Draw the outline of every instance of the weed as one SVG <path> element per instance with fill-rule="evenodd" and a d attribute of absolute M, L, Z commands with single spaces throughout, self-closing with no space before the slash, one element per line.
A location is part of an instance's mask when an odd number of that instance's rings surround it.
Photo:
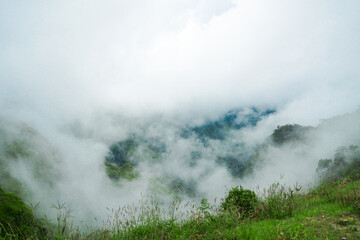
<path fill-rule="evenodd" d="M 199 207 L 197 208 L 198 212 L 195 217 L 195 219 L 196 225 L 201 219 L 206 220 L 212 219 L 212 217 L 210 211 L 210 204 L 206 198 L 205 198 L 201 200 L 201 203 Z"/>
<path fill-rule="evenodd" d="M 264 189 L 264 199 L 261 203 L 257 209 L 257 213 L 260 217 L 265 218 L 269 218 L 280 219 L 292 216 L 294 211 L 298 206 L 297 202 L 295 201 L 295 197 L 300 191 L 302 188 L 296 185 L 294 188 L 287 188 L 283 185 L 278 182 L 271 185 L 269 189 Z"/>

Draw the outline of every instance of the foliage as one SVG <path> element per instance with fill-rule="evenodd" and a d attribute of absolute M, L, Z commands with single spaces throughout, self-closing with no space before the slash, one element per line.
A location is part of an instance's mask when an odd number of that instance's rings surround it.
<path fill-rule="evenodd" d="M 226 156 L 224 157 L 218 157 L 216 162 L 221 165 L 223 165 L 228 169 L 232 176 L 237 177 L 235 176 L 239 176 L 245 171 L 246 167 L 245 163 L 239 158 L 232 156 Z"/>
<path fill-rule="evenodd" d="M 5 157 L 7 158 L 11 158 L 16 159 L 22 157 L 30 157 L 31 155 L 30 151 L 29 150 L 30 147 L 26 142 L 22 141 L 14 141 L 5 145 Z"/>
<path fill-rule="evenodd" d="M 289 125 L 278 126 L 274 131 L 271 137 L 274 143 L 279 144 L 283 144 L 288 142 L 295 141 L 305 140 L 306 134 L 311 128 L 312 127 L 306 127 L 296 124 L 290 125 L 292 124 L 287 124 Z"/>
<path fill-rule="evenodd" d="M 56 236 L 56 239 L 60 240 L 62 239 L 66 239 L 78 237 L 80 236 L 79 230 L 71 221 L 72 215 L 72 209 L 66 207 L 64 203 L 60 204 L 62 203 L 57 202 L 56 204 L 52 204 L 52 208 L 56 210 L 57 211 L 56 222 L 55 226 L 49 226 L 50 233 L 48 234 L 51 236 Z"/>
<path fill-rule="evenodd" d="M 206 143 L 208 139 L 217 140 L 224 140 L 226 137 L 229 130 L 234 129 L 239 129 L 250 126 L 255 126 L 262 118 L 271 114 L 275 112 L 273 109 L 263 110 L 256 108 L 252 108 L 248 109 L 235 109 L 228 112 L 222 117 L 217 120 L 213 121 L 209 120 L 203 124 L 198 126 L 190 127 L 183 129 L 181 133 L 181 137 L 187 138 L 194 134 L 201 140 Z"/>
<path fill-rule="evenodd" d="M 334 155 L 333 159 L 323 159 L 319 160 L 318 165 L 316 171 L 322 175 L 323 181 L 335 181 L 344 177 L 347 176 L 355 180 L 360 178 L 360 151 L 359 147 L 354 145 L 350 145 L 349 147 L 339 147 L 336 151 Z"/>
<path fill-rule="evenodd" d="M 319 161 L 317 172 L 323 175 L 325 181 L 307 193 L 300 193 L 301 188 L 297 186 L 291 188 L 275 183 L 268 189 L 264 190 L 264 195 L 259 197 L 252 191 L 245 189 L 241 186 L 232 188 L 221 204 L 221 208 L 216 209 L 204 198 L 199 205 L 181 207 L 185 212 L 191 213 L 182 219 L 175 214 L 165 215 L 157 199 L 153 199 L 150 206 L 142 202 L 132 210 L 127 208 L 120 209 L 116 214 L 123 214 L 124 218 L 118 218 L 109 224 L 90 233 L 82 233 L 74 228 L 70 222 L 71 210 L 67 210 L 63 204 L 52 205 L 58 212 L 55 225 L 49 224 L 48 230 L 52 235 L 46 234 L 48 239 L 197 239 L 342 239 L 360 239 L 360 152 L 358 146 L 340 147 L 331 159 L 323 159 Z M 36 239 L 46 236 L 44 231 L 32 214 L 31 210 L 17 197 L 0 189 L 0 238 L 13 239 L 21 239 L 25 238 Z M 115 179 L 132 179 L 137 172 L 133 164 L 126 161 L 120 166 L 105 162 L 106 172 Z M 170 178 L 166 185 L 182 192 L 188 185 L 193 186 L 190 182 Z M 290 141 L 301 139 L 303 134 L 293 136 L 292 130 L 287 133 L 285 128 L 284 132 L 280 131 L 280 144 Z M 133 144 L 125 145 L 123 155 L 129 161 L 137 147 Z M 18 157 L 15 143 L 13 150 L 7 153 L 9 157 Z M 174 207 L 173 212 L 178 211 L 179 206 Z M 156 146 L 151 150 L 158 151 Z M 261 151 L 257 154 L 260 158 Z"/>
<path fill-rule="evenodd" d="M 27 192 L 26 188 L 22 185 L 20 181 L 16 179 L 7 171 L 8 169 L 6 165 L 2 159 L 0 157 L 0 186 L 7 190 L 15 193 L 16 194 L 23 194 Z"/>
<path fill-rule="evenodd" d="M 287 188 L 283 185 L 277 182 L 271 185 L 268 189 L 264 190 L 265 191 L 264 195 L 266 195 L 264 199 L 257 209 L 257 213 L 260 217 L 265 218 L 281 219 L 292 216 L 295 209 L 297 209 L 297 204 L 295 200 L 296 194 L 300 193 L 301 187 L 297 186 L 293 188 Z"/>
<path fill-rule="evenodd" d="M 131 156 L 135 151 L 138 146 L 138 144 L 132 139 L 126 139 L 128 140 L 118 142 L 111 145 L 109 149 L 109 152 L 105 159 L 107 163 L 115 164 L 119 167 L 120 167 L 127 163 L 130 163 L 130 158 Z"/>
<path fill-rule="evenodd" d="M 261 144 L 261 145 L 257 147 L 254 154 L 250 159 L 245 169 L 242 173 L 243 177 L 245 175 L 250 175 L 256 168 L 260 168 L 264 163 L 264 157 L 266 154 L 268 150 L 269 146 L 266 144 Z"/>
<path fill-rule="evenodd" d="M 20 198 L 13 193 L 9 192 L 5 192 L 1 187 L 0 190 L 0 237 L 16 236 L 21 239 L 31 236 L 35 236 L 39 238 L 45 238 L 45 232 L 44 228 L 40 227 L 36 219 L 35 219 L 31 209 L 27 206 L 24 203 Z"/>
<path fill-rule="evenodd" d="M 258 198 L 253 190 L 245 189 L 241 186 L 238 186 L 231 189 L 226 197 L 223 201 L 221 205 L 224 211 L 225 210 L 231 211 L 235 211 L 239 213 L 243 216 L 246 217 L 254 213 L 255 209 L 259 202 Z"/>
<path fill-rule="evenodd" d="M 259 199 L 260 202 L 254 211 L 260 211 L 263 206 L 272 203 L 278 210 L 284 203 L 284 199 L 271 202 L 270 200 L 285 195 L 280 193 L 288 192 L 291 200 L 294 203 L 291 215 L 285 215 L 278 219 L 268 215 L 257 215 L 262 218 L 242 218 L 228 211 L 222 211 L 210 214 L 211 207 L 207 200 L 203 200 L 197 210 L 197 215 L 184 221 L 178 221 L 171 219 L 158 218 L 141 224 L 136 224 L 119 231 L 114 231 L 115 235 L 111 235 L 106 239 L 260 239 L 279 239 L 283 240 L 292 239 L 360 239 L 360 217 L 354 214 L 355 210 L 350 205 L 352 200 L 347 196 L 355 189 L 359 189 L 359 181 L 350 181 L 346 180 L 345 183 L 335 183 L 321 186 L 315 189 L 308 194 L 295 194 L 300 191 L 300 187 L 294 186 L 293 193 L 289 192 L 289 188 L 284 187 L 276 183 L 270 189 L 266 190 L 267 195 L 272 197 L 269 199 Z M 323 194 L 324 190 L 330 194 Z M 205 216 L 209 214 L 209 218 Z M 204 216 L 204 218 L 196 216 Z"/>
<path fill-rule="evenodd" d="M 332 161 L 331 159 L 320 159 L 318 163 L 318 167 L 316 168 L 316 172 L 319 173 L 321 173 L 326 172 L 330 170 L 330 168 Z"/>
<path fill-rule="evenodd" d="M 105 168 L 106 172 L 110 179 L 116 180 L 125 179 L 129 180 L 133 180 L 139 177 L 139 172 L 129 163 L 123 164 L 121 167 L 115 166 L 109 163 L 105 162 Z"/>
<path fill-rule="evenodd" d="M 12 130 L 13 126 L 10 124 L 5 127 L 0 125 L 0 184 L 5 190 L 13 192 L 23 197 L 30 197 L 33 193 L 27 186 L 29 178 L 36 180 L 38 184 L 52 187 L 58 179 L 59 175 L 57 157 L 56 153 L 49 143 L 34 130 L 27 126 L 15 126 L 15 128 L 20 132 L 16 134 Z M 26 166 L 28 173 L 20 177 L 18 176 L 19 172 L 15 170 L 20 166 Z"/>
<path fill-rule="evenodd" d="M 192 180 L 186 181 L 178 177 L 170 177 L 166 178 L 157 179 L 174 191 L 175 193 L 180 194 L 185 194 L 191 197 L 195 197 L 196 196 L 197 188 L 197 184 L 196 182 Z"/>
<path fill-rule="evenodd" d="M 166 176 L 168 177 L 154 178 L 151 181 L 151 191 L 155 194 L 159 194 L 169 196 L 174 199 L 180 199 L 181 195 L 186 195 L 190 197 L 196 197 L 197 188 L 197 184 L 195 181 L 189 180 L 191 181 L 186 181 L 178 177 L 174 176 Z"/>
<path fill-rule="evenodd" d="M 294 187 L 292 196 L 288 189 L 276 183 L 266 191 L 267 196 L 277 196 L 284 191 L 289 193 L 294 204 L 291 215 L 285 215 L 278 219 L 266 214 L 261 215 L 261 209 L 272 202 L 265 197 L 260 199 L 252 218 L 244 218 L 230 211 L 218 211 L 204 198 L 199 206 L 185 205 L 183 210 L 194 214 L 182 219 L 178 214 L 172 214 L 168 219 L 164 213 L 163 205 L 155 199 L 145 202 L 140 202 L 140 206 L 122 208 L 115 211 L 118 218 L 110 220 L 107 225 L 90 233 L 71 230 L 68 212 L 64 211 L 58 215 L 58 224 L 50 231 L 58 234 L 54 239 L 165 239 L 257 239 L 266 240 L 279 239 L 283 240 L 300 239 L 360 239 L 360 217 L 357 213 L 356 205 L 359 199 L 360 181 L 346 177 L 338 181 L 325 183 L 305 194 L 296 194 L 296 191 L 300 191 L 300 187 Z M 283 200 L 277 200 L 270 204 L 277 204 L 276 209 L 285 204 Z M 174 204 L 174 211 L 180 211 L 179 208 L 179 204 Z M 63 205 L 57 204 L 56 208 L 62 209 Z"/>
<path fill-rule="evenodd" d="M 111 179 L 116 180 L 123 179 L 132 180 L 136 179 L 139 175 L 139 173 L 136 169 L 136 167 L 140 161 L 144 158 L 153 162 L 157 162 L 161 160 L 161 154 L 166 152 L 166 146 L 162 142 L 155 138 L 144 139 L 137 137 L 133 135 L 129 138 L 123 141 L 116 142 L 109 147 L 109 151 L 105 158 L 105 169 L 107 174 Z"/>
<path fill-rule="evenodd" d="M 211 206 L 207 199 L 205 198 L 201 200 L 201 204 L 200 205 L 197 209 L 199 211 L 197 215 L 199 217 L 197 218 L 210 219 L 212 218 L 210 211 Z"/>

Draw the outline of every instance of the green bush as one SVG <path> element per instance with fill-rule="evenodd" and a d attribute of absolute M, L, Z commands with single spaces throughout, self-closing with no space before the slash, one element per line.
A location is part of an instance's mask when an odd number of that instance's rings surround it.
<path fill-rule="evenodd" d="M 254 211 L 259 202 L 258 198 L 254 192 L 250 190 L 246 189 L 245 190 L 242 186 L 238 186 L 231 189 L 226 197 L 221 204 L 222 209 L 226 211 L 236 212 L 241 214 L 243 217 L 247 217 L 251 215 Z"/>
<path fill-rule="evenodd" d="M 37 221 L 34 217 L 31 209 L 27 206 L 24 203 L 20 198 L 13 193 L 4 191 L 0 186 L 0 240 L 2 236 L 3 237 L 7 238 L 10 236 L 12 236 L 20 239 L 28 237 L 33 236 L 37 238 L 45 238 L 45 232 L 44 228 L 40 227 Z"/>

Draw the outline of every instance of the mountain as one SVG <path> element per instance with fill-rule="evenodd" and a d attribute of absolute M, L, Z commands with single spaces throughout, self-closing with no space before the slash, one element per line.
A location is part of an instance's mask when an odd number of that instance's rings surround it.
<path fill-rule="evenodd" d="M 294 162 L 306 164 L 316 164 L 321 159 L 318 169 L 326 168 L 334 162 L 336 162 L 336 156 L 331 161 L 330 156 L 338 154 L 344 151 L 350 151 L 355 146 L 360 145 L 360 110 L 356 112 L 337 116 L 327 119 L 323 119 L 320 124 L 315 127 L 306 126 L 302 126 L 298 124 L 289 124 L 277 127 L 269 137 L 256 149 L 254 154 L 248 164 L 245 173 L 250 174 L 255 170 L 259 170 L 270 162 L 280 162 L 273 158 L 293 159 Z M 282 162 L 282 165 L 293 164 L 289 162 Z M 315 166 L 313 169 L 315 174 Z"/>
<path fill-rule="evenodd" d="M 254 126 L 265 117 L 272 114 L 276 112 L 275 110 L 271 109 L 262 110 L 258 108 L 253 107 L 248 109 L 236 109 L 229 111 L 218 119 L 214 121 L 208 120 L 203 124 L 198 126 L 188 126 L 183 129 L 180 133 L 182 137 L 187 138 L 191 136 L 191 135 L 195 135 L 204 142 L 206 142 L 210 139 L 215 140 L 225 140 L 230 130 L 239 130 L 243 128 L 248 127 Z"/>
<path fill-rule="evenodd" d="M 203 124 L 199 125 L 188 125 L 175 128 L 174 141 L 170 141 L 160 138 L 142 136 L 132 133 L 129 138 L 110 144 L 108 153 L 105 158 L 105 168 L 109 177 L 115 181 L 127 180 L 133 180 L 139 177 L 142 173 L 137 169 L 145 165 L 154 165 L 172 161 L 179 156 L 174 156 L 173 152 L 178 152 L 182 144 L 186 143 L 197 147 L 186 149 L 187 153 L 181 152 L 181 161 L 186 165 L 188 170 L 195 171 L 198 167 L 199 162 L 205 161 L 209 164 L 213 164 L 225 169 L 234 177 L 241 177 L 243 173 L 246 169 L 247 165 L 253 154 L 253 149 L 247 146 L 245 142 L 239 138 L 233 137 L 246 127 L 254 127 L 261 120 L 275 112 L 275 110 L 269 109 L 249 108 L 247 109 L 236 109 L 229 111 L 215 120 L 205 120 Z M 153 181 L 160 189 L 170 189 L 165 191 L 193 196 L 197 193 L 197 181 L 185 178 L 179 174 L 170 174 L 164 173 L 153 177 Z M 164 128 L 173 128 L 175 127 L 165 125 Z M 205 175 L 211 174 L 204 172 Z"/>
<path fill-rule="evenodd" d="M 23 123 L 18 122 L 3 118 L 0 118 L 0 185 L 5 189 L 19 194 L 23 196 L 34 193 L 30 190 L 32 186 L 36 184 L 29 185 L 29 183 L 35 183 L 40 186 L 44 186 L 50 187 L 56 182 L 59 177 L 57 169 L 60 167 L 58 154 L 55 148 L 43 137 L 34 129 Z"/>

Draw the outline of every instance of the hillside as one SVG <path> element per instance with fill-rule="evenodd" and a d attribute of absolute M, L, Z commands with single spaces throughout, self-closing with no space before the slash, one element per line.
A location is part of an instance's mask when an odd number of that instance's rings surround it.
<path fill-rule="evenodd" d="M 117 222 L 118 218 L 112 219 L 100 230 L 93 231 L 91 234 L 80 232 L 74 228 L 68 230 L 66 220 L 60 222 L 54 232 L 61 232 L 57 239 L 69 238 L 74 239 L 285 239 L 360 239 L 360 153 L 355 146 L 349 148 L 350 158 L 345 161 L 349 163 L 339 168 L 330 168 L 329 172 L 323 172 L 323 180 L 320 185 L 304 192 L 301 186 L 284 186 L 275 182 L 270 188 L 256 194 L 257 202 L 249 202 L 254 209 L 247 215 L 240 209 L 248 209 L 250 205 L 245 208 L 239 208 L 235 205 L 227 210 L 211 204 L 205 199 L 197 206 L 188 206 L 187 210 L 192 212 L 191 217 L 183 220 L 163 218 L 161 208 L 156 201 L 148 202 L 143 202 L 143 211 L 138 218 L 132 218 L 137 210 L 133 208 L 126 208 L 126 212 L 117 212 L 124 217 L 124 221 Z M 26 227 L 25 223 L 10 222 L 16 226 Z M 22 233 L 28 237 L 36 233 L 28 234 L 25 229 Z M 22 235 L 15 235 L 15 239 L 22 239 Z M 336 153 L 333 160 L 339 158 Z M 244 202 L 248 198 L 242 198 Z M 61 231 L 66 227 L 67 231 Z M 336 174 L 336 179 L 332 178 Z"/>
<path fill-rule="evenodd" d="M 15 194 L 10 192 L 4 191 L 0 186 L 0 239 L 28 239 L 28 237 L 33 237 L 42 239 L 46 239 L 46 229 L 42 226 L 40 221 L 36 219 L 30 207 L 26 206 L 22 200 Z"/>
<path fill-rule="evenodd" d="M 51 188 L 59 178 L 59 173 L 57 170 L 59 167 L 59 155 L 55 148 L 43 137 L 37 131 L 26 124 L 0 117 L 0 185 L 5 189 L 16 193 L 24 197 L 29 197 L 34 194 L 33 184 L 28 183 L 33 182 L 44 188 Z"/>
<path fill-rule="evenodd" d="M 175 127 L 170 124 L 161 127 L 170 129 L 174 128 L 174 141 L 167 141 L 166 136 L 154 137 L 132 133 L 126 139 L 110 144 L 104 163 L 107 174 L 114 182 L 129 181 L 140 179 L 142 172 L 141 168 L 145 165 L 147 169 L 155 165 L 173 161 L 174 158 L 180 158 L 176 156 L 171 153 L 180 151 L 178 144 L 186 143 L 190 145 L 188 149 L 181 153 L 181 162 L 187 166 L 186 170 L 196 172 L 200 170 L 198 165 L 202 162 L 208 164 L 212 164 L 216 167 L 225 169 L 232 177 L 239 178 L 245 173 L 248 164 L 254 152 L 254 148 L 246 145 L 246 142 L 236 136 L 244 128 L 248 128 L 255 127 L 258 122 L 275 113 L 275 110 L 267 109 L 263 110 L 255 107 L 246 109 L 234 109 L 213 120 L 207 119 L 201 124 L 195 124 Z M 191 179 L 186 178 L 180 174 L 175 172 L 171 175 L 166 173 L 159 175 L 155 175 L 151 180 L 152 184 L 151 189 L 158 194 L 170 194 L 177 198 L 185 196 L 193 198 L 197 196 L 200 197 L 203 195 L 198 189 L 195 177 Z M 203 175 L 209 175 L 209 172 L 204 172 Z M 158 192 L 157 189 L 163 189 Z"/>
<path fill-rule="evenodd" d="M 49 219 L 41 217 L 37 210 L 33 213 L 18 196 L 26 200 L 35 200 L 38 193 L 34 186 L 43 187 L 44 191 L 55 189 L 61 180 L 61 159 L 52 145 L 35 130 L 25 124 L 2 120 L 1 125 L 1 183 L 1 199 L 3 208 L 0 208 L 1 235 L 8 239 L 45 236 L 56 239 L 214 239 L 325 239 L 356 239 L 360 237 L 360 153 L 357 123 L 359 112 L 326 120 L 314 128 L 295 124 L 279 126 L 260 144 L 253 149 L 246 149 L 246 143 L 236 136 L 242 125 L 229 124 L 226 115 L 213 122 L 225 138 L 213 138 L 213 134 L 207 135 L 197 129 L 209 129 L 210 122 L 194 127 L 187 126 L 175 131 L 175 142 L 196 144 L 185 156 L 182 164 L 188 164 L 188 171 L 199 169 L 201 161 L 205 159 L 224 171 L 240 184 L 228 190 L 225 196 L 219 195 L 214 202 L 199 191 L 201 184 L 198 179 L 162 172 L 159 166 L 167 164 L 178 146 L 165 138 L 142 136 L 131 133 L 128 138 L 111 144 L 104 157 L 102 171 L 110 180 L 104 184 L 112 183 L 112 189 L 125 189 L 133 183 L 144 181 L 144 166 L 153 169 L 157 166 L 159 171 L 148 178 L 148 189 L 153 195 L 144 195 L 137 205 L 126 205 L 116 210 L 112 209 L 107 220 L 89 229 L 76 226 L 71 209 L 59 202 L 52 205 L 56 218 Z M 297 163 L 301 166 L 310 163 L 307 167 L 315 175 L 318 182 L 311 187 L 275 182 L 262 190 L 247 190 L 242 184 L 275 164 L 274 159 L 279 157 L 285 159 L 279 166 L 285 166 Z M 29 175 L 16 175 L 13 166 L 27 166 Z M 172 204 L 166 204 L 158 196 L 165 196 L 172 200 Z M 190 135 L 184 136 L 180 133 L 185 129 L 192 129 Z M 195 199 L 194 203 L 182 200 L 184 196 Z M 252 122 L 249 126 L 254 128 L 257 124 Z M 211 172 L 205 172 L 203 177 Z M 196 202 L 201 197 L 202 201 Z"/>

